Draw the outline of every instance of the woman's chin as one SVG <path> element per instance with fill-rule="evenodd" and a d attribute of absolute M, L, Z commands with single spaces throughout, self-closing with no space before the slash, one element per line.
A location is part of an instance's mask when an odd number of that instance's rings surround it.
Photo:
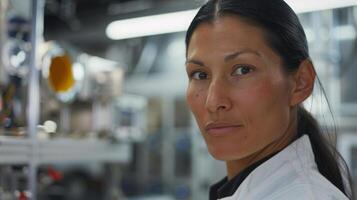
<path fill-rule="evenodd" d="M 223 161 L 236 160 L 240 158 L 239 153 L 240 152 L 234 151 L 228 151 L 227 148 L 212 147 L 208 147 L 209 152 L 213 158 L 215 158 L 217 160 Z"/>

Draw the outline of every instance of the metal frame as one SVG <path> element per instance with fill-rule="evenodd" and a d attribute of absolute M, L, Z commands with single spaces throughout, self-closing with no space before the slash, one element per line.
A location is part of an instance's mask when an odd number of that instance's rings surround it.
<path fill-rule="evenodd" d="M 44 0 L 33 0 L 32 3 L 31 33 L 31 48 L 30 63 L 29 80 L 28 91 L 29 89 L 28 98 L 28 107 L 27 119 L 28 133 L 31 143 L 31 147 L 30 152 L 35 155 L 38 151 L 37 140 L 37 126 L 39 121 L 40 105 L 39 73 L 38 67 L 39 65 L 39 59 L 38 50 L 40 39 L 42 39 L 43 32 L 44 14 L 44 8 L 45 4 Z M 37 181 L 37 168 L 38 162 L 36 156 L 35 156 L 30 159 L 28 177 L 29 175 L 29 187 L 31 194 L 31 199 L 36 200 L 37 192 L 36 194 L 37 189 L 36 185 Z"/>
<path fill-rule="evenodd" d="M 33 147 L 30 139 L 19 139 L 8 137 L 0 137 L 0 164 L 29 164 L 35 160 L 37 161 L 36 165 L 45 164 L 72 163 L 93 162 L 106 162 L 125 163 L 131 161 L 131 145 L 128 143 L 122 143 L 114 144 L 108 141 L 101 141 L 89 139 L 84 140 L 66 139 L 65 138 L 37 141 L 37 147 L 38 151 L 37 154 L 33 153 Z"/>

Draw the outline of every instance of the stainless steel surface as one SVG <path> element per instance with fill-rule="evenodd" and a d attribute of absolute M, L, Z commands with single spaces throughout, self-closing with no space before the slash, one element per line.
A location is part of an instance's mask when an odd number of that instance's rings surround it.
<path fill-rule="evenodd" d="M 31 33 L 31 47 L 30 66 L 29 81 L 28 88 L 29 86 L 28 101 L 28 111 L 27 115 L 28 127 L 28 133 L 31 140 L 32 147 L 31 152 L 36 155 L 38 151 L 37 140 L 37 125 L 39 124 L 40 104 L 39 76 L 39 55 L 38 51 L 40 41 L 43 37 L 44 9 L 44 0 L 33 0 L 32 3 Z M 29 164 L 29 188 L 31 192 L 31 199 L 36 200 L 37 192 L 37 169 L 38 161 L 36 158 L 32 158 Z"/>

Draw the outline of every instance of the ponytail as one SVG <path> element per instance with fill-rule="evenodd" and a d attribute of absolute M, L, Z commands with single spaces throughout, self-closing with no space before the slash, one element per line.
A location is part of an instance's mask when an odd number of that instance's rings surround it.
<path fill-rule="evenodd" d="M 348 168 L 341 156 L 337 151 L 335 147 L 329 142 L 323 134 L 322 130 L 319 124 L 315 118 L 303 107 L 299 105 L 298 110 L 298 135 L 300 136 L 304 134 L 308 135 L 310 139 L 317 166 L 320 173 L 338 188 L 346 195 L 351 199 L 353 195 L 353 189 L 349 190 L 351 187 L 351 180 L 349 175 Z M 346 177 L 349 180 L 344 181 Z M 342 174 L 347 175 L 342 177 Z"/>

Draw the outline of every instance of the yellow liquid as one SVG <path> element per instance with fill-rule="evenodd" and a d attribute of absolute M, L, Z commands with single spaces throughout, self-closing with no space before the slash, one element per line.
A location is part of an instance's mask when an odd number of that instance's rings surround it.
<path fill-rule="evenodd" d="M 51 64 L 49 70 L 49 75 L 48 80 L 50 84 L 50 85 L 55 92 L 65 92 L 71 89 L 74 85 L 75 81 L 73 76 L 72 67 L 72 63 L 68 55 L 67 55 L 55 57 L 51 60 Z"/>

